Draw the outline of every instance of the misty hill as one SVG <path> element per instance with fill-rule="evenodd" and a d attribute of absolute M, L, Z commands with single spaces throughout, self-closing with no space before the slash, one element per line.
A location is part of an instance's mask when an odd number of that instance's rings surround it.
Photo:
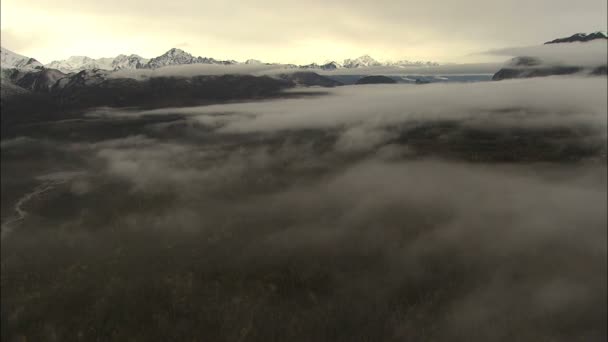
<path fill-rule="evenodd" d="M 555 66 L 553 67 L 527 68 L 504 68 L 500 70 L 495 74 L 493 76 L 492 80 L 497 81 L 508 79 L 521 78 L 526 78 L 541 77 L 576 74 L 585 70 L 580 67 L 572 66 Z M 589 73 L 593 75 L 593 72 Z"/>
<path fill-rule="evenodd" d="M 28 121 L 30 117 L 50 118 L 54 115 L 62 116 L 72 110 L 102 106 L 109 107 L 142 107 L 149 108 L 172 107 L 218 103 L 239 100 L 258 99 L 285 96 L 282 91 L 294 87 L 309 86 L 332 87 L 343 84 L 312 72 L 299 72 L 272 76 L 232 75 L 203 75 L 188 77 L 173 77 L 167 76 L 138 79 L 115 76 L 112 71 L 96 69 L 67 74 L 55 69 L 41 68 L 31 71 L 20 69 L 2 69 L 2 112 L 11 114 L 2 116 L 2 125 L 18 122 Z"/>
<path fill-rule="evenodd" d="M 0 78 L 0 102 L 4 99 L 9 98 L 16 96 L 27 94 L 29 93 L 29 91 L 11 82 L 9 78 L 4 76 Z"/>
<path fill-rule="evenodd" d="M 604 40 L 608 39 L 606 32 L 599 31 L 592 33 L 587 34 L 585 33 L 577 33 L 569 37 L 561 38 L 556 39 L 545 43 L 546 44 L 570 43 L 573 42 L 586 42 L 598 39 L 602 39 Z"/>
<path fill-rule="evenodd" d="M 164 77 L 152 78 L 141 81 L 124 78 L 107 78 L 87 85 L 86 70 L 74 76 L 66 86 L 53 89 L 51 93 L 63 106 L 75 107 L 109 106 L 113 107 L 132 106 L 154 107 L 171 106 L 181 106 L 185 104 L 201 104 L 207 102 L 218 102 L 236 99 L 244 99 L 264 97 L 275 95 L 282 89 L 292 86 L 289 82 L 278 80 L 268 77 L 259 77 L 243 75 L 197 76 L 190 78 L 178 78 Z"/>
<path fill-rule="evenodd" d="M 578 74 L 593 76 L 599 76 L 606 75 L 606 66 L 589 67 L 573 65 L 556 65 L 544 64 L 544 62 L 538 58 L 525 56 L 526 57 L 517 57 L 508 62 L 506 66 L 493 75 L 492 80 L 497 81 L 508 79 L 541 77 Z"/>
<path fill-rule="evenodd" d="M 376 75 L 374 76 L 367 76 L 362 78 L 358 80 L 355 84 L 359 85 L 368 84 L 391 84 L 398 83 L 393 79 L 386 76 Z"/>
<path fill-rule="evenodd" d="M 571 46 L 576 47 L 577 51 L 587 56 L 597 56 L 596 60 L 592 63 L 584 62 L 572 58 L 568 61 L 560 61 L 558 57 L 553 58 L 552 54 L 556 54 L 557 49 L 566 48 L 571 45 L 567 43 L 579 42 L 582 43 L 594 41 L 598 44 L 607 40 L 607 35 L 603 32 L 589 33 L 591 34 L 578 33 L 566 38 L 560 38 L 546 43 L 538 48 L 537 52 L 541 51 L 545 53 L 543 58 L 532 56 L 522 56 L 516 57 L 507 62 L 506 65 L 493 75 L 493 80 L 497 81 L 506 79 L 523 78 L 542 77 L 558 75 L 568 75 L 577 74 L 593 76 L 601 76 L 607 74 L 607 70 L 605 57 L 602 58 L 602 52 L 595 49 L 590 49 L 580 50 L 586 47 L 594 47 L 596 43 L 583 44 L 579 46 Z"/>
<path fill-rule="evenodd" d="M 34 71 L 29 71 L 21 69 L 7 69 L 3 70 L 3 76 L 14 84 L 30 91 L 39 92 L 49 92 L 59 80 L 64 78 L 68 75 L 58 70 L 45 68 L 41 68 Z"/>
<path fill-rule="evenodd" d="M 313 72 L 293 72 L 295 73 L 280 74 L 279 78 L 291 82 L 297 86 L 311 86 L 332 87 L 339 86 L 343 85 L 343 83 L 324 76 L 322 76 Z"/>

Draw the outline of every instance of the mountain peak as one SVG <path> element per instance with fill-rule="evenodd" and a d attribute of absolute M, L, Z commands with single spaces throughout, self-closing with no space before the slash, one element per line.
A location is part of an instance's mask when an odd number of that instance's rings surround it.
<path fill-rule="evenodd" d="M 190 55 L 192 54 L 188 53 L 181 49 L 177 48 L 171 48 L 171 49 L 167 51 L 164 55 L 172 55 L 183 54 Z"/>
<path fill-rule="evenodd" d="M 366 67 L 377 66 L 381 66 L 382 64 L 377 61 L 370 56 L 366 54 L 355 59 L 345 59 L 343 65 L 347 68 Z"/>
<path fill-rule="evenodd" d="M 189 53 L 177 48 L 172 48 L 166 52 L 162 55 L 151 59 L 145 66 L 147 68 L 158 68 L 170 65 L 193 64 L 198 63 L 201 57 L 195 57 Z"/>
<path fill-rule="evenodd" d="M 367 54 L 354 59 L 346 59 L 344 62 L 343 67 L 348 68 L 374 67 L 384 66 L 393 67 L 423 66 L 435 66 L 440 65 L 436 62 L 424 61 L 416 61 L 402 60 L 394 62 L 387 62 L 383 63 L 379 62 Z"/>
<path fill-rule="evenodd" d="M 569 37 L 561 38 L 556 39 L 545 43 L 545 45 L 550 44 L 566 43 L 577 42 L 586 42 L 598 39 L 604 39 L 604 40 L 608 39 L 608 36 L 605 31 L 597 31 L 589 34 L 583 33 L 577 33 Z"/>
<path fill-rule="evenodd" d="M 260 60 L 254 59 L 249 59 L 245 61 L 244 64 L 253 65 L 263 64 Z"/>
<path fill-rule="evenodd" d="M 171 65 L 196 64 L 217 64 L 228 65 L 235 64 L 238 62 L 231 60 L 217 60 L 213 58 L 203 57 L 196 57 L 185 51 L 178 48 L 172 48 L 159 57 L 153 58 L 143 67 L 153 69 Z"/>
<path fill-rule="evenodd" d="M 5 47 L 0 47 L 0 64 L 1 68 L 31 69 L 36 69 L 41 68 L 44 66 L 35 59 L 21 55 L 4 48 Z"/>

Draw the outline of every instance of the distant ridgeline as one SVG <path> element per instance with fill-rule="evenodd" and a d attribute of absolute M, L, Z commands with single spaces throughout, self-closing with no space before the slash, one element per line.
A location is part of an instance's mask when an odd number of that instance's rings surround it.
<path fill-rule="evenodd" d="M 607 75 L 607 68 L 605 60 L 602 64 L 590 66 L 555 64 L 550 64 L 546 63 L 540 58 L 529 56 L 516 57 L 509 61 L 505 67 L 500 70 L 493 76 L 493 80 L 500 80 L 518 78 L 542 77 L 547 76 L 580 74 L 594 76 Z M 550 45 L 574 43 L 585 43 L 603 41 L 608 39 L 606 32 L 598 31 L 590 34 L 580 33 L 575 34 L 569 37 L 560 38 L 544 43 L 544 45 Z"/>
<path fill-rule="evenodd" d="M 249 59 L 244 62 L 238 62 L 234 60 L 222 60 L 209 57 L 195 56 L 183 50 L 176 48 L 172 48 L 160 56 L 148 59 L 135 54 L 128 55 L 122 54 L 115 57 L 94 59 L 86 56 L 73 56 L 63 60 L 53 61 L 43 66 L 47 68 L 56 69 L 65 73 L 69 73 L 95 69 L 114 71 L 118 70 L 149 69 L 155 69 L 167 66 L 195 64 L 222 65 L 271 65 L 280 66 L 285 68 L 329 70 L 377 67 L 426 67 L 440 65 L 436 62 L 401 60 L 394 62 L 380 62 L 367 55 L 352 59 L 346 59 L 341 63 L 334 61 L 329 61 L 322 64 L 314 63 L 302 65 L 274 63 L 264 63 L 255 59 Z M 3 68 L 20 68 L 26 65 L 16 65 L 16 60 L 25 62 L 26 57 L 2 48 L 2 60 Z M 41 63 L 33 59 L 34 66 L 43 67 Z"/>
<path fill-rule="evenodd" d="M 579 42 L 587 42 L 593 40 L 600 39 L 604 39 L 604 40 L 608 39 L 607 33 L 602 31 L 598 31 L 590 34 L 580 33 L 575 34 L 569 37 L 561 38 L 556 39 L 545 43 L 545 45 L 550 44 L 564 43 Z"/>

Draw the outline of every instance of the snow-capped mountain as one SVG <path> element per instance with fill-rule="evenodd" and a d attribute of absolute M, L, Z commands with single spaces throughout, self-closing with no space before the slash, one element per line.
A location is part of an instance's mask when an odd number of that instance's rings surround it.
<path fill-rule="evenodd" d="M 240 63 L 233 60 L 219 60 L 208 57 L 197 57 L 183 50 L 177 48 L 173 48 L 159 56 L 151 59 L 147 59 L 134 54 L 128 55 L 122 54 L 112 58 L 100 58 L 96 59 L 84 56 L 73 56 L 63 60 L 54 61 L 43 66 L 45 67 L 58 70 L 65 73 L 75 73 L 85 70 L 99 70 L 114 71 L 124 69 L 154 69 L 172 65 L 201 64 L 233 65 Z M 367 54 L 358 58 L 345 60 L 343 64 L 333 61 L 327 61 L 323 64 L 313 63 L 307 65 L 279 64 L 286 68 L 307 69 L 316 69 L 329 71 L 344 68 L 358 68 L 387 66 L 394 67 L 419 66 L 434 66 L 439 64 L 431 62 L 414 62 L 406 60 L 382 63 L 374 59 Z M 2 48 L 2 67 L 37 68 L 44 67 L 34 59 L 19 55 L 8 50 Z M 255 59 L 249 59 L 242 63 L 247 65 L 268 64 Z"/>
<path fill-rule="evenodd" d="M 65 60 L 58 61 L 54 61 L 46 65 L 46 67 L 57 69 L 64 72 L 78 72 L 84 70 L 90 70 L 94 69 L 109 70 L 134 69 L 148 68 L 153 69 L 171 65 L 194 64 L 200 63 L 207 64 L 236 64 L 236 61 L 219 61 L 212 58 L 200 57 L 196 57 L 180 49 L 173 48 L 158 57 L 147 59 L 134 54 L 128 55 L 122 54 L 113 58 L 103 58 L 95 59 L 84 56 L 73 56 Z"/>
<path fill-rule="evenodd" d="M 45 67 L 59 70 L 66 73 L 75 72 L 88 69 L 99 69 L 110 70 L 111 66 L 112 58 L 106 58 L 94 59 L 89 57 L 83 56 L 72 56 L 65 60 L 53 61 L 45 65 Z"/>
<path fill-rule="evenodd" d="M 368 55 L 365 55 L 355 59 L 345 59 L 343 65 L 346 68 L 351 68 L 370 67 L 383 66 L 383 64 L 374 59 Z"/>
<path fill-rule="evenodd" d="M 212 58 L 202 57 L 196 57 L 180 49 L 173 48 L 168 51 L 162 55 L 151 59 L 144 67 L 153 69 L 171 65 L 196 64 L 223 64 L 225 65 L 236 64 L 236 62 L 231 60 L 225 61 L 216 60 Z"/>
<path fill-rule="evenodd" d="M 600 39 L 604 39 L 604 40 L 608 39 L 608 34 L 604 31 L 600 31 L 588 34 L 584 33 L 578 33 L 568 37 L 556 39 L 545 43 L 546 44 L 568 43 L 573 42 L 587 42 L 593 40 Z"/>
<path fill-rule="evenodd" d="M 434 62 L 416 61 L 403 60 L 395 62 L 380 62 L 376 60 L 368 55 L 366 55 L 353 59 L 345 59 L 343 65 L 334 61 L 327 62 L 324 64 L 320 64 L 314 63 L 300 66 L 300 68 L 307 69 L 335 70 L 343 68 L 350 68 L 348 69 L 356 68 L 379 67 L 421 67 L 436 66 L 440 64 Z"/>
<path fill-rule="evenodd" d="M 327 62 L 324 64 L 318 65 L 320 64 L 314 63 L 307 65 L 300 66 L 300 68 L 305 69 L 312 69 L 331 70 L 335 70 L 343 67 L 339 63 L 332 61 L 331 62 Z"/>
<path fill-rule="evenodd" d="M 122 54 L 113 58 L 101 58 L 95 59 L 84 56 L 73 56 L 65 60 L 55 61 L 45 65 L 45 67 L 59 70 L 67 73 L 93 69 L 109 70 L 130 69 L 142 68 L 148 60 L 134 54 L 127 56 Z"/>
<path fill-rule="evenodd" d="M 376 60 L 368 55 L 365 55 L 355 59 L 348 59 L 344 60 L 343 67 L 346 68 L 354 68 L 377 67 L 412 67 L 435 66 L 439 65 L 438 63 L 425 61 L 416 61 L 402 60 L 394 62 L 389 61 L 384 63 Z M 340 68 L 340 65 L 334 62 L 336 67 L 336 68 Z"/>
<path fill-rule="evenodd" d="M 401 61 L 391 62 L 387 62 L 385 66 L 403 67 L 423 67 L 434 66 L 438 66 L 439 64 L 435 62 L 425 61 L 419 61 L 399 60 Z"/>
<path fill-rule="evenodd" d="M 31 69 L 41 68 L 43 65 L 35 59 L 24 56 L 13 52 L 0 46 L 0 62 L 1 68 Z"/>
<path fill-rule="evenodd" d="M 331 62 L 326 62 L 325 64 L 321 66 L 321 69 L 326 70 L 334 70 L 339 69 L 343 67 L 340 63 L 333 61 L 329 61 Z"/>
<path fill-rule="evenodd" d="M 354 59 L 346 59 L 343 65 L 334 61 L 327 62 L 323 64 L 314 63 L 298 66 L 302 69 L 310 69 L 333 70 L 344 68 L 351 68 L 384 67 L 423 67 L 436 66 L 440 64 L 434 62 L 402 60 L 395 62 L 380 62 L 367 55 Z"/>
<path fill-rule="evenodd" d="M 133 54 L 129 55 L 129 56 L 121 54 L 114 59 L 111 64 L 112 70 L 131 69 L 136 69 L 143 68 L 149 60 L 137 55 Z"/>
<path fill-rule="evenodd" d="M 67 75 L 58 70 L 41 67 L 37 69 L 3 69 L 3 79 L 7 79 L 15 85 L 31 91 L 40 92 L 48 92 L 60 80 L 67 76 Z"/>

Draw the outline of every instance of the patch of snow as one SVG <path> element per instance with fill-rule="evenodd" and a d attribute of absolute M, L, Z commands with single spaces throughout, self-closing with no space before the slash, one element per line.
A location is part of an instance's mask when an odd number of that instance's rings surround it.
<path fill-rule="evenodd" d="M 1 68 L 30 69 L 37 69 L 42 67 L 43 65 L 39 62 L 33 58 L 27 57 L 16 53 L 2 47 L 0 47 L 0 62 Z"/>

